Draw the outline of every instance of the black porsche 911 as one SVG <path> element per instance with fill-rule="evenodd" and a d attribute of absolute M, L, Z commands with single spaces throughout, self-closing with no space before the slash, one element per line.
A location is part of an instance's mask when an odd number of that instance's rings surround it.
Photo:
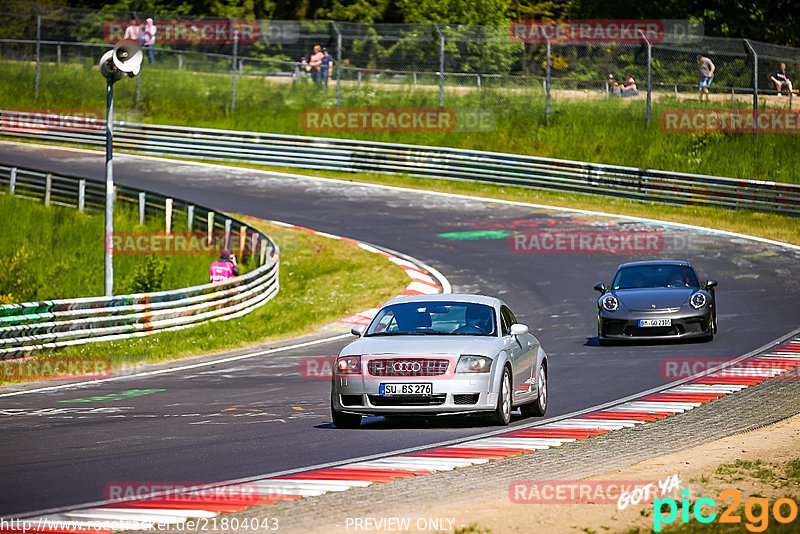
<path fill-rule="evenodd" d="M 711 340 L 717 331 L 716 309 L 714 289 L 718 281 L 710 279 L 701 285 L 692 264 L 686 261 L 662 261 L 635 261 L 620 265 L 610 286 L 598 282 L 593 288 L 602 294 L 598 301 L 598 340 L 601 345 L 613 340 L 633 340 L 678 339 L 694 337 L 703 337 Z"/>

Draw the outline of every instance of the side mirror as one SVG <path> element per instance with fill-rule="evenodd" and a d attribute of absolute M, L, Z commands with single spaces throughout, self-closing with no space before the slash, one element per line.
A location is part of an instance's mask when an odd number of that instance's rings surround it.
<path fill-rule="evenodd" d="M 708 279 L 706 282 L 706 288 L 712 288 L 717 286 L 718 284 L 717 280 L 713 279 Z"/>
<path fill-rule="evenodd" d="M 515 336 L 522 335 L 529 333 L 529 329 L 527 325 L 522 324 L 518 323 L 514 323 L 516 324 L 511 325 L 510 331 L 511 335 Z"/>
<path fill-rule="evenodd" d="M 361 337 L 364 333 L 366 329 L 366 327 L 362 325 L 356 325 L 351 328 L 351 334 L 355 336 Z"/>
<path fill-rule="evenodd" d="M 597 282 L 599 283 L 595 284 L 593 289 L 598 292 L 603 293 L 606 291 L 606 286 L 601 282 Z"/>

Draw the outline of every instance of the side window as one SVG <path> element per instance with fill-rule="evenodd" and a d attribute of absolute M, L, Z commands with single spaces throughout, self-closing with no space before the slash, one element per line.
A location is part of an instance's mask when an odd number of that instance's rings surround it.
<path fill-rule="evenodd" d="M 514 317 L 512 313 L 508 307 L 504 306 L 501 309 L 502 328 L 502 332 L 504 336 L 510 334 L 510 326 L 516 322 Z"/>

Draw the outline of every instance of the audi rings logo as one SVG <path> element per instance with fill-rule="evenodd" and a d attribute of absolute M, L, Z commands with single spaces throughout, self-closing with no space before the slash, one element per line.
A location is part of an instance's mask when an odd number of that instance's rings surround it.
<path fill-rule="evenodd" d="M 411 372 L 416 373 L 420 372 L 422 368 L 421 362 L 405 361 L 399 361 L 393 363 L 392 369 L 398 373 L 407 373 Z"/>

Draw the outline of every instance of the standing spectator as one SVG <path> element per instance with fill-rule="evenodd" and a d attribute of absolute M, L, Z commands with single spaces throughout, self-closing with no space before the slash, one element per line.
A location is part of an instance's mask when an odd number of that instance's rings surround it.
<path fill-rule="evenodd" d="M 156 38 L 157 28 L 154 23 L 152 18 L 147 18 L 143 32 L 143 45 L 147 52 L 150 64 L 154 64 L 154 46 Z"/>
<path fill-rule="evenodd" d="M 780 69 L 776 73 L 771 76 L 771 80 L 776 84 L 776 89 L 778 96 L 782 96 L 782 92 L 783 88 L 787 89 L 790 94 L 793 89 L 791 80 L 786 72 L 786 67 L 785 63 L 780 63 Z"/>
<path fill-rule="evenodd" d="M 330 53 L 326 47 L 322 49 L 323 55 L 321 69 L 320 73 L 326 90 L 331 79 L 333 70 L 333 57 Z"/>
<path fill-rule="evenodd" d="M 311 68 L 312 79 L 318 84 L 322 83 L 321 76 L 321 66 L 323 61 L 324 55 L 322 49 L 320 45 L 314 45 L 314 54 L 311 55 L 309 64 Z"/>
<path fill-rule="evenodd" d="M 624 82 L 621 88 L 621 96 L 623 97 L 638 96 L 638 92 L 635 80 L 630 74 L 627 74 Z"/>
<path fill-rule="evenodd" d="M 223 250 L 220 255 L 220 259 L 212 263 L 209 269 L 210 279 L 212 283 L 223 282 L 235 276 L 239 276 L 240 272 L 236 262 L 236 257 L 228 250 Z"/>
<path fill-rule="evenodd" d="M 138 21 L 134 19 L 132 19 L 127 27 L 126 27 L 123 39 L 129 39 L 135 41 L 139 44 L 140 28 Z"/>
<path fill-rule="evenodd" d="M 698 55 L 697 59 L 699 70 L 699 94 L 701 101 L 704 93 L 708 99 L 708 90 L 713 79 L 715 70 L 716 68 L 713 62 L 708 58 L 702 55 Z"/>

